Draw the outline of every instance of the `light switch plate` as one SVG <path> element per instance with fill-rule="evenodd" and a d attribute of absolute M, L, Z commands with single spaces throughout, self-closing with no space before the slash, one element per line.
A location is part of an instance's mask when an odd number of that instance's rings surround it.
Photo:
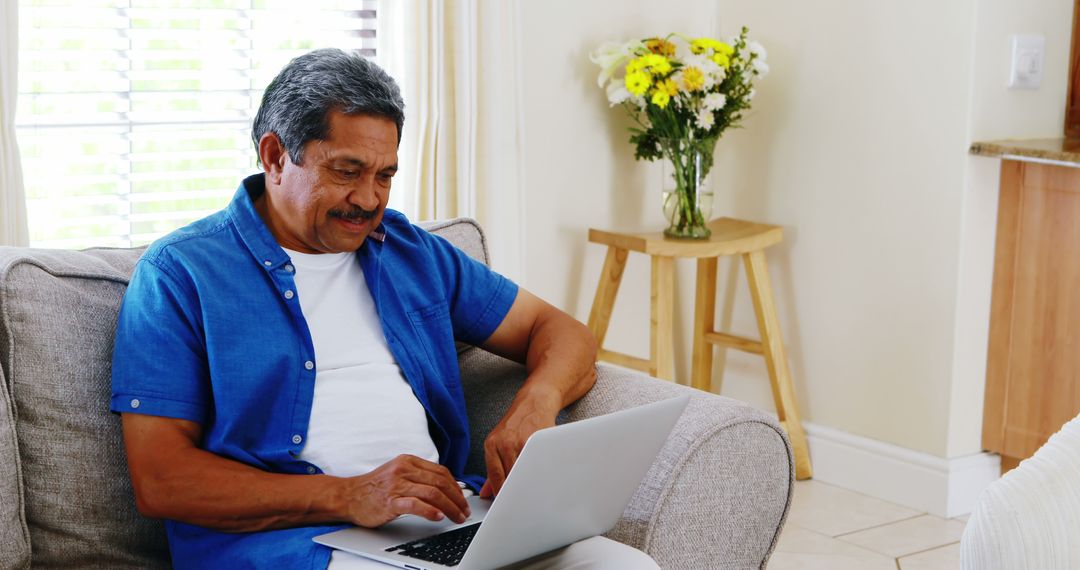
<path fill-rule="evenodd" d="M 1045 51 L 1045 37 L 1041 35 L 1013 35 L 1012 40 L 1012 53 L 1009 89 L 1038 89 L 1041 85 L 1043 70 L 1043 63 Z"/>

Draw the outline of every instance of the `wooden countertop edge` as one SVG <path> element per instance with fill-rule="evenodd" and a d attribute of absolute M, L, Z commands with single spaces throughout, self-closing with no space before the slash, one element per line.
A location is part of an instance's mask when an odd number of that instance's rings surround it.
<path fill-rule="evenodd" d="M 1080 167 L 1080 141 L 1059 138 L 1057 139 L 1007 140 L 999 141 L 981 141 L 972 143 L 969 150 L 971 154 L 981 156 L 1024 161 L 1058 163 L 1066 165 Z"/>

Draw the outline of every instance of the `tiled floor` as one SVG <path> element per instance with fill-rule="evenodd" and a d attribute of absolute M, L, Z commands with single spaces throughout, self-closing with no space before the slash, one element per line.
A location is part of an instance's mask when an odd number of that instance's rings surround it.
<path fill-rule="evenodd" d="M 814 570 L 819 569 L 842 570 L 954 570 L 959 568 L 960 553 L 959 544 L 966 518 L 944 519 L 819 482 L 811 480 L 796 483 L 793 505 L 780 540 L 768 566 L 768 570 Z"/>

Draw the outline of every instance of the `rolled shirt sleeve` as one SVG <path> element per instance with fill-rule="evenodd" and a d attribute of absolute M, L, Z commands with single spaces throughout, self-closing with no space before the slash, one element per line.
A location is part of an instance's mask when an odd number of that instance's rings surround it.
<path fill-rule="evenodd" d="M 196 297 L 185 290 L 182 282 L 165 271 L 155 260 L 143 258 L 138 264 L 124 297 L 118 319 L 113 356 L 111 409 L 115 412 L 153 415 L 204 423 L 209 409 L 208 364 L 197 309 L 190 300 Z"/>

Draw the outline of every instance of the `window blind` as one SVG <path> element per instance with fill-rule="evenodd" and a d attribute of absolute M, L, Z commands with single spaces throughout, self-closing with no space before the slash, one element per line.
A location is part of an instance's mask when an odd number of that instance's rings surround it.
<path fill-rule="evenodd" d="M 128 247 L 142 245 L 226 205 L 243 177 L 258 170 L 249 129 L 264 88 L 287 61 L 314 48 L 337 47 L 376 58 L 376 0 L 20 0 L 20 66 L 16 129 L 23 161 L 31 246 L 78 248 L 94 246 Z"/>

